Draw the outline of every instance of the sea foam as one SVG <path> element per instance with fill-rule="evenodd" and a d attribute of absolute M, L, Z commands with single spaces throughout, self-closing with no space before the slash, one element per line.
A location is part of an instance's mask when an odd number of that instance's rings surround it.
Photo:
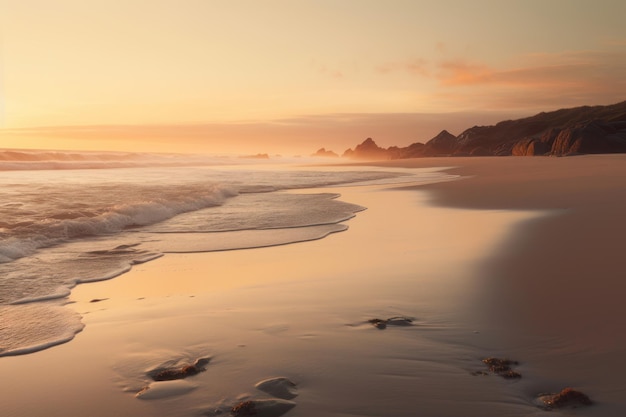
<path fill-rule="evenodd" d="M 157 198 L 147 201 L 143 201 L 113 205 L 108 207 L 95 207 L 92 211 L 101 212 L 91 217 L 85 216 L 72 218 L 67 212 L 25 223 L 18 223 L 9 230 L 4 229 L 14 235 L 0 242 L 0 263 L 7 262 L 26 256 L 32 255 L 40 248 L 53 245 L 68 239 L 111 234 L 120 232 L 126 229 L 158 223 L 183 213 L 220 205 L 228 198 L 237 195 L 237 191 L 231 188 L 218 185 L 210 185 L 197 190 L 195 194 L 174 193 L 163 191 L 163 197 Z M 5 210 L 12 211 L 11 207 Z"/>
<path fill-rule="evenodd" d="M 227 167 L 177 167 L 38 171 L 5 171 L 0 178 L 0 312 L 2 316 L 0 335 L 0 355 L 28 353 L 70 340 L 82 329 L 80 317 L 61 305 L 77 284 L 113 278 L 129 270 L 133 265 L 155 259 L 165 253 L 228 250 L 278 245 L 317 239 L 348 229 L 342 222 L 351 218 L 364 207 L 339 200 L 339 194 L 305 191 L 281 191 L 359 182 L 385 180 L 407 174 L 381 171 L 350 171 L 298 169 L 254 169 L 249 166 Z M 58 154 L 27 155 L 0 151 L 0 163 L 37 164 L 64 164 L 67 169 L 73 164 L 94 163 L 110 167 L 117 163 L 145 163 L 143 157 L 131 155 L 115 158 Z M 164 156 L 160 162 L 169 163 Z"/>

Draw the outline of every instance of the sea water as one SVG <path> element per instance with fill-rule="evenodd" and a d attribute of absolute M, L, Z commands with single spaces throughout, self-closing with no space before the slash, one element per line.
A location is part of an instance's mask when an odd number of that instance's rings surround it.
<path fill-rule="evenodd" d="M 60 152 L 0 151 L 0 356 L 29 353 L 71 340 L 83 327 L 80 316 L 64 305 L 71 290 L 76 284 L 113 278 L 127 271 L 135 264 L 146 262 L 171 252 L 191 252 L 229 250 L 286 244 L 322 238 L 329 234 L 346 230 L 344 222 L 365 208 L 338 199 L 338 194 L 283 191 L 334 185 L 378 182 L 437 181 L 451 177 L 438 171 L 413 173 L 374 169 L 325 168 L 288 164 L 262 163 L 229 158 L 207 158 L 166 155 Z"/>

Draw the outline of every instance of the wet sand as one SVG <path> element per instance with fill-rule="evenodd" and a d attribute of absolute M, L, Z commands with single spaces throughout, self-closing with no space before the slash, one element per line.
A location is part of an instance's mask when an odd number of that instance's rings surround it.
<path fill-rule="evenodd" d="M 588 394 L 597 404 L 576 411 L 576 415 L 615 416 L 626 413 L 621 359 L 626 345 L 621 329 L 623 313 L 620 246 L 625 230 L 626 160 L 625 156 L 591 156 L 571 158 L 481 158 L 403 161 L 390 163 L 395 166 L 457 166 L 449 172 L 468 176 L 461 180 L 410 188 L 370 187 L 338 188 L 343 200 L 369 207 L 347 223 L 350 230 L 316 241 L 271 248 L 199 254 L 169 254 L 113 280 L 79 286 L 73 290 L 70 307 L 84 315 L 85 329 L 72 342 L 34 354 L 0 359 L 0 371 L 7 383 L 0 401 L 5 416 L 123 415 L 160 416 L 228 415 L 228 408 L 243 401 L 283 400 L 254 386 L 271 377 L 285 377 L 294 382 L 297 395 L 289 400 L 287 416 L 388 416 L 392 415 L 471 416 L 525 416 L 545 414 L 533 401 L 537 394 L 573 386 Z M 151 382 L 148 371 L 170 363 L 187 363 L 210 356 L 206 370 L 177 382 L 159 385 L 155 394 L 143 399 L 135 396 Z M 508 381 L 495 375 L 476 376 L 472 373 L 484 369 L 480 359 L 489 356 L 507 356 L 519 361 L 520 380 Z M 377 328 L 367 321 L 399 316 L 411 319 L 410 325 Z"/>
<path fill-rule="evenodd" d="M 626 365 L 620 358 L 626 353 L 626 334 L 623 330 L 626 314 L 626 279 L 624 263 L 624 241 L 626 234 L 626 155 L 587 155 L 563 158 L 461 158 L 449 172 L 470 176 L 464 180 L 420 188 L 431 193 L 431 203 L 447 207 L 464 207 L 474 209 L 549 209 L 549 215 L 530 220 L 517 226 L 511 238 L 476 270 L 489 290 L 483 315 L 497 328 L 502 348 L 533 363 L 533 373 L 552 382 L 552 390 L 558 390 L 558 385 L 569 384 L 590 391 L 605 408 L 587 409 L 584 414 L 612 416 L 623 415 L 626 410 L 626 385 L 623 381 Z M 394 162 L 392 166 L 428 166 L 442 161 Z"/>

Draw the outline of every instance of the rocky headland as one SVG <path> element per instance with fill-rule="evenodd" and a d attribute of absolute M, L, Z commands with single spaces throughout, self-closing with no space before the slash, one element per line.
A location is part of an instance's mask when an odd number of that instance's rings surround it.
<path fill-rule="evenodd" d="M 541 113 L 527 118 L 503 121 L 491 126 L 474 126 L 456 136 L 444 130 L 425 143 L 417 142 L 405 147 L 394 146 L 387 148 L 379 147 L 370 137 L 355 147 L 344 152 L 341 156 L 356 159 L 379 160 L 442 156 L 533 156 L 537 155 L 562 156 L 585 154 L 616 153 L 626 153 L 626 101 L 617 104 L 605 106 L 586 106 Z"/>

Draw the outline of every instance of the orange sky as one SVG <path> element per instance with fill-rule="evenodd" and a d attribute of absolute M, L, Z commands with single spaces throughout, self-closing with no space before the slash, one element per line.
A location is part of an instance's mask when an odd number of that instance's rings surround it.
<path fill-rule="evenodd" d="M 203 152 L 311 152 L 323 146 L 340 152 L 370 136 L 384 146 L 408 144 L 429 139 L 444 128 L 455 134 L 476 124 L 490 124 L 506 118 L 531 115 L 540 111 L 590 104 L 612 104 L 626 99 L 626 31 L 623 26 L 626 4 L 623 0 L 478 1 L 270 0 L 263 1 L 155 0 L 106 1 L 102 0 L 3 0 L 0 4 L 0 147 Z"/>

